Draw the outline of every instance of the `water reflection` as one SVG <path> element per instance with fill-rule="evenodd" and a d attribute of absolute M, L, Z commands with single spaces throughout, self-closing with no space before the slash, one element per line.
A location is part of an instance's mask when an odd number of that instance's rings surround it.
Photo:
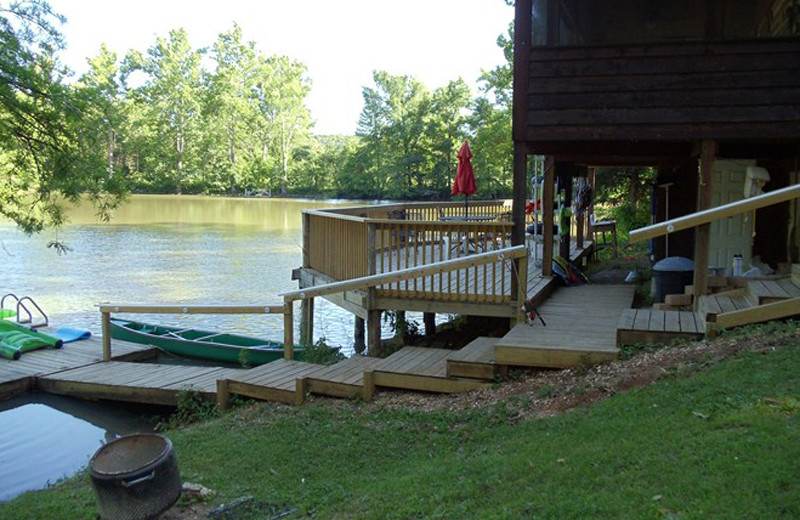
<path fill-rule="evenodd" d="M 3 434 L 0 438 L 0 501 L 7 501 L 28 490 L 40 489 L 57 480 L 74 474 L 86 466 L 93 453 L 107 442 L 125 434 L 154 431 L 155 419 L 144 414 L 143 409 L 100 403 L 90 403 L 74 399 L 44 394 L 31 394 L 0 402 L 0 430 Z"/>

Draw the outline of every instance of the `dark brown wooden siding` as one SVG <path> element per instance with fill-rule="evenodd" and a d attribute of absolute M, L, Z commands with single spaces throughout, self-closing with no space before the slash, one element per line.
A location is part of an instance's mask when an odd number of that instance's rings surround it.
<path fill-rule="evenodd" d="M 800 141 L 800 38 L 741 42 L 683 43 L 590 47 L 530 48 L 527 93 L 516 97 L 527 105 L 516 112 L 525 118 L 516 128 L 515 139 L 533 144 L 540 143 L 587 141 L 641 141 L 719 139 L 771 139 Z"/>

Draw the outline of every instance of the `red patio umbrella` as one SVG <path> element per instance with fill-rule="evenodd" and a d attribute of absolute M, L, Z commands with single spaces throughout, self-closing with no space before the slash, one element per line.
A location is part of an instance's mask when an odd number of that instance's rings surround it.
<path fill-rule="evenodd" d="M 452 195 L 465 194 L 465 216 L 468 216 L 468 197 L 474 193 L 476 189 L 473 168 L 471 164 L 472 155 L 467 141 L 464 142 L 457 156 L 459 161 L 451 194 Z"/>

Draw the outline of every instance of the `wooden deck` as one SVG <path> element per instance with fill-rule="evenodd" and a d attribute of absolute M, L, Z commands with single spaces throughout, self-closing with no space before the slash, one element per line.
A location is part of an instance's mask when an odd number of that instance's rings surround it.
<path fill-rule="evenodd" d="M 88 365 L 39 377 L 37 381 L 37 388 L 46 392 L 83 398 L 100 399 L 173 406 L 177 405 L 179 392 L 189 390 L 199 393 L 212 401 L 216 398 L 217 380 L 232 377 L 248 370 L 213 367 L 205 367 L 168 364 L 142 363 L 111 361 Z"/>
<path fill-rule="evenodd" d="M 35 387 L 36 379 L 46 375 L 84 366 L 98 363 L 102 361 L 102 343 L 99 337 L 93 337 L 89 339 L 65 344 L 63 348 L 57 349 L 46 348 L 26 353 L 17 361 L 0 358 L 0 399 L 4 399 L 14 394 L 31 390 Z M 154 358 L 157 351 L 153 348 L 137 344 L 119 341 L 114 341 L 114 360 L 140 361 Z M 48 332 L 47 328 L 41 331 Z"/>
<path fill-rule="evenodd" d="M 649 309 L 628 309 L 623 312 L 618 325 L 617 340 L 617 346 L 641 343 L 660 344 L 666 344 L 677 338 L 692 340 L 702 338 L 705 334 L 705 323 L 700 313 L 688 311 L 665 311 Z"/>
<path fill-rule="evenodd" d="M 538 320 L 532 324 L 518 324 L 495 344 L 495 360 L 498 364 L 537 367 L 549 367 L 558 368 L 603 362 L 617 358 L 616 331 L 620 316 L 625 309 L 629 309 L 633 301 L 634 287 L 614 285 L 584 285 L 557 289 L 538 309 L 546 324 L 542 325 Z"/>

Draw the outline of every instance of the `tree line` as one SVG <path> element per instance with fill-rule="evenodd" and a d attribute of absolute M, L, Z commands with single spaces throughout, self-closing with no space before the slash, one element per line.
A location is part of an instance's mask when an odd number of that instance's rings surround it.
<path fill-rule="evenodd" d="M 475 96 L 462 78 L 432 91 L 414 78 L 375 71 L 372 85 L 363 87 L 363 104 L 355 136 L 314 136 L 313 119 L 305 103 L 312 86 L 305 64 L 285 56 L 265 54 L 244 38 L 238 25 L 220 34 L 212 46 L 194 48 L 185 29 L 174 29 L 144 50 L 130 50 L 122 57 L 104 46 L 88 62 L 88 71 L 77 79 L 58 61 L 65 44 L 58 27 L 65 21 L 43 0 L 23 0 L 0 6 L 0 213 L 30 232 L 64 221 L 58 201 L 88 194 L 106 216 L 127 192 L 325 196 L 349 198 L 435 199 L 448 197 L 456 166 L 456 153 L 463 139 L 472 143 L 479 196 L 505 196 L 511 191 L 511 32 L 498 38 L 507 62 L 482 74 Z"/>

